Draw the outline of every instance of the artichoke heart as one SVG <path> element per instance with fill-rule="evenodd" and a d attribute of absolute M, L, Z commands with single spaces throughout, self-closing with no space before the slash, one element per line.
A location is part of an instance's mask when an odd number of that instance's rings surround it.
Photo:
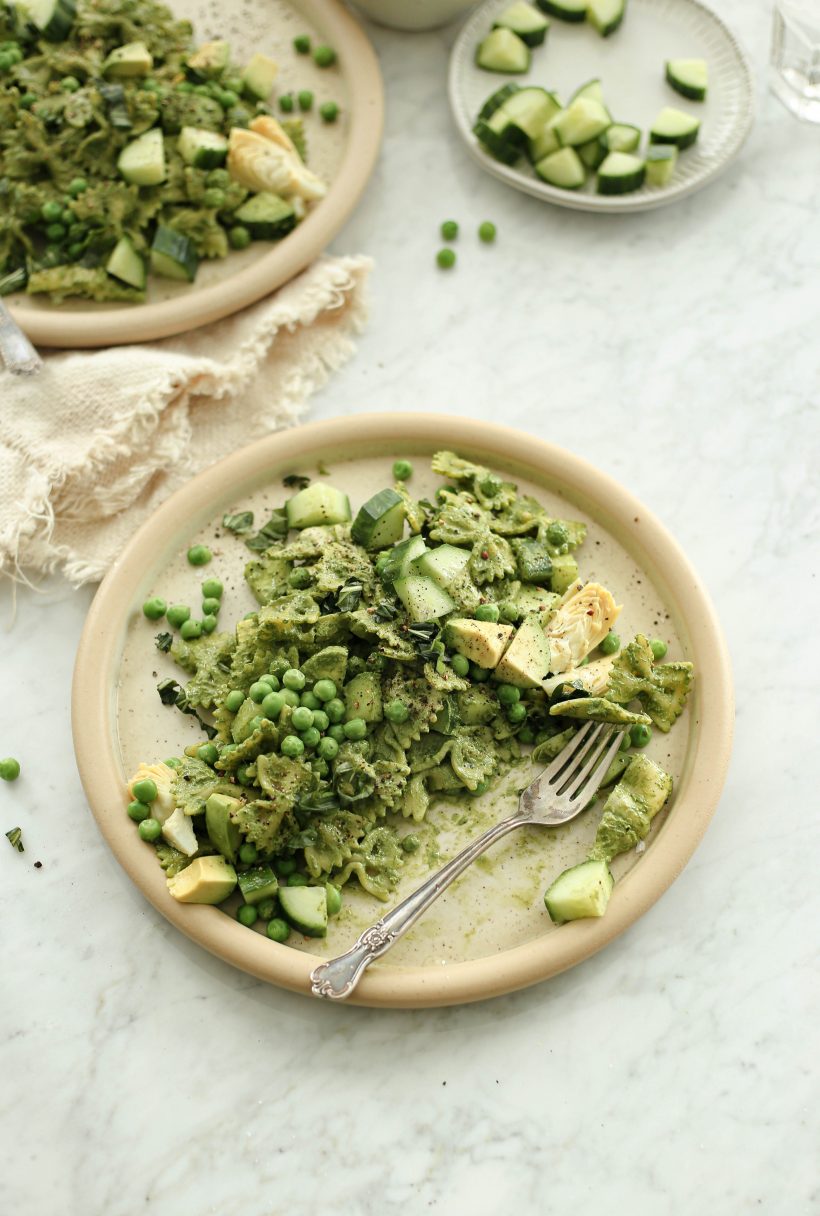
<path fill-rule="evenodd" d="M 298 197 L 308 202 L 323 198 L 327 191 L 327 185 L 304 164 L 290 138 L 275 119 L 269 116 L 259 116 L 252 121 L 248 129 L 234 128 L 230 131 L 227 165 L 232 178 L 254 192 L 267 191 L 286 198 Z"/>
<path fill-rule="evenodd" d="M 592 650 L 599 644 L 611 629 L 621 610 L 608 590 L 595 582 L 587 584 L 568 598 L 549 621 L 545 631 L 550 647 L 550 671 L 554 674 L 562 673 L 575 666 Z"/>

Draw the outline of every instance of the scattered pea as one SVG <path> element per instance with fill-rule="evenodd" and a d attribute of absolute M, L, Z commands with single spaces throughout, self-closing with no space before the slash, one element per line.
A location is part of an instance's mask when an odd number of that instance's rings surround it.
<path fill-rule="evenodd" d="M 487 792 L 489 788 L 489 781 L 483 781 L 478 784 L 474 790 L 468 792 L 474 797 L 478 797 Z"/>
<path fill-rule="evenodd" d="M 283 695 L 277 691 L 270 691 L 263 699 L 261 703 L 262 710 L 266 718 L 275 721 L 279 716 L 285 703 Z"/>
<path fill-rule="evenodd" d="M 187 619 L 180 627 L 180 635 L 182 639 L 188 641 L 195 640 L 202 636 L 203 629 L 201 621 Z"/>
<path fill-rule="evenodd" d="M 200 566 L 208 564 L 212 559 L 212 552 L 207 546 L 199 544 L 191 547 L 187 553 L 187 558 L 190 564 L 194 566 Z"/>
<path fill-rule="evenodd" d="M 244 694 L 239 690 L 231 690 L 227 695 L 224 702 L 225 707 L 229 712 L 236 713 L 244 702 Z"/>
<path fill-rule="evenodd" d="M 145 819 L 138 824 L 138 831 L 141 838 L 145 841 L 151 843 L 156 841 L 161 836 L 161 824 L 154 818 L 150 817 Z"/>
<path fill-rule="evenodd" d="M 335 759 L 339 750 L 339 744 L 336 739 L 329 735 L 321 739 L 318 746 L 318 754 L 321 759 L 328 761 Z"/>
<path fill-rule="evenodd" d="M 251 684 L 248 694 L 251 700 L 258 704 L 262 703 L 271 690 L 269 685 L 265 681 L 259 680 Z"/>
<path fill-rule="evenodd" d="M 303 705 L 293 709 L 291 720 L 294 730 L 303 731 L 309 729 L 313 724 L 313 712 L 308 708 Z"/>
<path fill-rule="evenodd" d="M 150 817 L 151 813 L 150 806 L 140 801 L 136 800 L 129 803 L 127 810 L 129 817 L 135 822 L 139 823 Z"/>
<path fill-rule="evenodd" d="M 497 622 L 500 617 L 500 609 L 498 604 L 494 603 L 488 603 L 486 604 L 479 604 L 476 608 L 474 614 L 476 620 L 487 622 Z"/>
<path fill-rule="evenodd" d="M 535 733 L 530 726 L 523 726 L 518 734 L 518 739 L 520 743 L 531 744 L 535 741 Z"/>
<path fill-rule="evenodd" d="M 492 243 L 495 239 L 497 230 L 495 224 L 490 221 L 483 221 L 478 228 L 479 239 L 485 243 Z"/>
<path fill-rule="evenodd" d="M 645 747 L 649 742 L 652 736 L 652 732 L 650 727 L 642 723 L 638 723 L 631 726 L 630 733 L 632 745 L 639 748 Z"/>
<path fill-rule="evenodd" d="M 466 677 L 469 672 L 469 662 L 466 657 L 460 654 L 455 654 L 452 658 L 451 663 L 454 673 L 460 677 Z"/>
<path fill-rule="evenodd" d="M 398 698 L 389 702 L 384 709 L 384 714 L 388 721 L 395 723 L 403 723 L 408 719 L 410 711 L 407 705 Z"/>
<path fill-rule="evenodd" d="M 342 897 L 341 890 L 333 884 L 327 882 L 326 887 L 326 893 L 327 911 L 329 916 L 336 916 L 342 907 Z"/>
<path fill-rule="evenodd" d="M 170 757 L 165 759 L 163 763 L 168 767 L 172 769 L 177 769 L 181 767 L 183 762 L 180 757 Z"/>
<path fill-rule="evenodd" d="M 282 754 L 288 757 L 293 758 L 301 756 L 305 750 L 305 746 L 302 740 L 296 735 L 286 735 L 282 740 L 280 747 Z"/>
<path fill-rule="evenodd" d="M 344 726 L 340 723 L 333 723 L 328 729 L 327 736 L 339 744 L 343 743 L 347 737 L 345 733 Z"/>
<path fill-rule="evenodd" d="M 286 113 L 292 112 L 294 108 L 294 98 L 292 93 L 287 93 L 279 96 L 279 106 L 282 111 Z"/>
<path fill-rule="evenodd" d="M 502 705 L 510 706 L 520 701 L 521 693 L 519 688 L 509 684 L 500 684 L 497 690 L 498 699 Z"/>
<path fill-rule="evenodd" d="M 507 716 L 509 721 L 514 724 L 519 724 L 524 722 L 527 717 L 527 708 L 525 704 L 520 701 L 510 705 L 507 710 Z"/>
<path fill-rule="evenodd" d="M 342 722 L 346 713 L 346 707 L 341 699 L 335 697 L 324 703 L 324 708 L 330 720 L 331 724 L 336 724 Z"/>
<path fill-rule="evenodd" d="M 617 652 L 620 647 L 620 639 L 618 635 L 610 631 L 601 641 L 599 649 L 603 655 L 611 655 Z"/>
<path fill-rule="evenodd" d="M 247 927 L 252 927 L 258 918 L 258 911 L 256 906 L 252 904 L 241 904 L 237 911 L 237 920 L 243 925 Z"/>
<path fill-rule="evenodd" d="M 272 691 L 279 691 L 280 687 L 280 682 L 276 675 L 272 671 L 265 676 L 259 678 L 262 679 L 270 685 Z"/>
<path fill-rule="evenodd" d="M 166 616 L 168 622 L 172 627 L 179 628 L 190 618 L 190 609 L 187 605 L 177 604 L 167 607 Z"/>
<path fill-rule="evenodd" d="M 22 95 L 20 99 L 19 104 L 22 109 L 29 110 L 35 103 L 37 99 L 35 94 L 28 92 Z"/>
<path fill-rule="evenodd" d="M 147 619 L 154 621 L 161 619 L 166 614 L 167 605 L 165 601 L 158 597 L 152 597 L 145 601 L 142 608 L 143 613 Z"/>
<path fill-rule="evenodd" d="M 459 229 L 457 221 L 451 220 L 445 220 L 441 225 L 440 229 L 441 235 L 444 240 L 451 241 L 457 238 Z"/>
<path fill-rule="evenodd" d="M 499 619 L 507 623 L 515 623 L 520 619 L 521 613 L 520 609 L 514 604 L 508 601 L 504 601 L 498 605 L 499 611 Z"/>
<path fill-rule="evenodd" d="M 413 467 L 411 462 L 406 460 L 398 460 L 393 463 L 392 473 L 395 480 L 400 481 L 407 481 L 412 477 L 413 471 Z"/>
<path fill-rule="evenodd" d="M 220 600 L 223 594 L 223 584 L 219 579 L 213 578 L 207 578 L 202 584 L 202 592 L 203 596 L 209 599 L 215 599 Z"/>
<path fill-rule="evenodd" d="M 216 745 L 212 741 L 198 746 L 197 753 L 198 758 L 208 765 L 213 766 L 219 757 L 219 751 Z"/>
<path fill-rule="evenodd" d="M 153 803 L 158 798 L 158 789 L 156 784 L 153 779 L 147 778 L 137 782 L 131 787 L 131 792 L 134 799 L 147 804 Z"/>
<path fill-rule="evenodd" d="M 245 842 L 240 846 L 239 853 L 239 859 L 242 864 L 251 865 L 257 861 L 258 857 L 258 851 L 256 846 L 250 842 Z"/>
<path fill-rule="evenodd" d="M 220 210 L 225 207 L 226 201 L 226 197 L 225 192 L 221 189 L 216 187 L 212 187 L 205 190 L 202 197 L 202 205 L 206 208 L 216 210 Z"/>
<path fill-rule="evenodd" d="M 66 227 L 61 222 L 56 222 L 48 225 L 45 230 L 48 241 L 58 243 L 64 239 L 67 233 Z"/>
<path fill-rule="evenodd" d="M 87 191 L 89 187 L 87 180 L 82 177 L 76 177 L 69 182 L 68 193 L 72 198 L 76 198 Z"/>
<path fill-rule="evenodd" d="M 336 60 L 336 53 L 334 49 L 327 45 L 318 45 L 313 52 L 313 58 L 316 65 L 322 68 L 328 67 L 334 64 Z"/>
<path fill-rule="evenodd" d="M 436 260 L 439 267 L 443 269 L 450 269 L 456 264 L 456 255 L 455 251 L 449 248 L 443 248 L 436 254 Z"/>
<path fill-rule="evenodd" d="M 295 871 L 287 878 L 287 885 L 291 887 L 304 886 L 309 885 L 307 877 L 302 872 Z"/>
<path fill-rule="evenodd" d="M 296 567 L 290 573 L 288 577 L 288 583 L 290 587 L 299 590 L 303 590 L 310 586 L 313 580 L 311 573 L 306 567 Z"/>
<path fill-rule="evenodd" d="M 663 658 L 666 654 L 668 649 L 667 644 L 661 639 L 656 638 L 650 640 L 650 646 L 654 659 L 658 660 Z"/>
<path fill-rule="evenodd" d="M 239 765 L 236 770 L 236 778 L 238 783 L 244 787 L 252 784 L 252 776 L 249 770 L 250 765 Z"/>
<path fill-rule="evenodd" d="M 489 678 L 489 671 L 474 664 L 470 664 L 470 675 L 473 681 L 481 683 L 486 682 Z"/>
<path fill-rule="evenodd" d="M 274 918 L 269 920 L 266 929 L 266 933 L 269 939 L 275 942 L 280 943 L 285 943 L 290 935 L 290 928 L 286 921 L 280 918 Z"/>
<path fill-rule="evenodd" d="M 420 840 L 415 834 L 408 834 L 401 838 L 401 846 L 404 851 L 408 853 L 414 853 L 420 848 Z"/>
<path fill-rule="evenodd" d="M 561 547 L 569 542 L 569 533 L 564 523 L 559 520 L 550 522 L 546 532 L 546 538 L 549 543 L 556 547 Z"/>
<path fill-rule="evenodd" d="M 309 36 L 305 34 L 296 36 L 293 40 L 293 46 L 297 53 L 302 54 L 309 54 L 311 47 L 311 40 Z"/>
<path fill-rule="evenodd" d="M 214 598 L 205 598 L 202 602 L 202 613 L 206 616 L 218 616 L 221 609 L 221 600 Z"/>
<path fill-rule="evenodd" d="M 367 735 L 367 724 L 362 718 L 353 718 L 344 724 L 343 730 L 346 738 L 353 740 L 363 740 Z"/>
<path fill-rule="evenodd" d="M 326 712 L 321 709 L 315 709 L 313 712 L 313 721 L 312 725 L 322 732 L 326 731 L 330 724 L 329 718 Z"/>
<path fill-rule="evenodd" d="M 66 75 L 60 82 L 60 87 L 63 92 L 72 93 L 77 92 L 81 86 L 80 82 L 74 75 Z"/>
<path fill-rule="evenodd" d="M 220 89 L 217 93 L 216 99 L 224 110 L 229 110 L 238 104 L 240 99 L 237 93 L 230 89 Z"/>
<path fill-rule="evenodd" d="M 306 679 L 305 675 L 299 669 L 289 668 L 284 673 L 282 677 L 282 683 L 287 688 L 296 691 L 300 691 L 305 687 Z"/>
<path fill-rule="evenodd" d="M 319 731 L 314 725 L 300 732 L 301 738 L 306 748 L 312 750 L 316 748 L 320 742 L 321 736 Z"/>
<path fill-rule="evenodd" d="M 331 702 L 336 696 L 337 690 L 336 685 L 331 679 L 320 679 L 314 685 L 313 692 L 320 702 L 324 703 Z"/>
<path fill-rule="evenodd" d="M 297 96 L 299 107 L 301 111 L 306 112 L 312 108 L 314 99 L 313 93 L 309 90 L 300 90 Z"/>
<path fill-rule="evenodd" d="M 322 104 L 319 108 L 319 112 L 322 119 L 325 123 L 334 123 L 338 116 L 339 108 L 336 102 L 329 101 Z"/>
<path fill-rule="evenodd" d="M 264 921 L 270 920 L 276 910 L 276 901 L 272 896 L 262 900 L 256 905 L 260 918 Z"/>
<path fill-rule="evenodd" d="M 62 215 L 62 206 L 57 202 L 52 200 L 45 203 L 41 206 L 40 213 L 43 220 L 49 224 L 54 223 L 59 221 Z"/>
<path fill-rule="evenodd" d="M 289 688 L 284 688 L 280 691 L 286 705 L 293 707 L 297 707 L 300 703 L 299 693 Z"/>
<path fill-rule="evenodd" d="M 293 873 L 296 869 L 296 861 L 291 858 L 277 858 L 274 863 L 274 868 L 279 876 L 286 877 Z"/>

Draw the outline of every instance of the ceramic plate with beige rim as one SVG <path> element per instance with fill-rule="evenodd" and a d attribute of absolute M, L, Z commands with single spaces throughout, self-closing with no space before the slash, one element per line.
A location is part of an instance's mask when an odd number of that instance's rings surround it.
<path fill-rule="evenodd" d="M 628 491 L 579 457 L 518 431 L 452 416 L 412 415 L 361 415 L 281 432 L 241 450 L 197 477 L 165 503 L 135 535 L 104 581 L 92 605 L 77 656 L 72 709 L 76 756 L 91 810 L 118 860 L 155 908 L 187 935 L 222 959 L 262 979 L 307 995 L 310 972 L 319 960 L 340 953 L 368 926 L 485 826 L 514 809 L 516 780 L 500 780 L 464 814 L 450 804 L 434 805 L 416 829 L 423 847 L 409 856 L 393 900 L 385 906 L 348 883 L 342 908 L 322 942 L 293 933 L 284 945 L 238 923 L 231 909 L 177 903 L 169 894 L 153 848 L 142 842 L 126 812 L 125 781 L 141 760 L 159 761 L 202 739 L 197 723 L 159 700 L 156 685 L 166 675 L 180 674 L 153 643 L 158 627 L 145 619 L 140 608 L 147 596 L 196 603 L 204 570 L 191 568 L 185 554 L 192 543 L 207 543 L 215 557 L 206 570 L 225 582 L 222 628 L 256 606 L 242 578 L 248 552 L 241 540 L 221 528 L 223 513 L 251 507 L 260 519 L 289 495 L 281 479 L 290 474 L 318 475 L 350 494 L 354 506 L 390 482 L 392 460 L 409 457 L 414 466 L 412 489 L 417 496 L 433 492 L 441 479 L 430 474 L 429 457 L 443 446 L 495 468 L 558 514 L 587 521 L 590 533 L 578 556 L 583 576 L 604 582 L 624 606 L 618 629 L 624 638 L 642 630 L 667 641 L 670 658 L 690 659 L 697 672 L 687 708 L 669 735 L 654 734 L 647 752 L 674 775 L 676 791 L 664 812 L 656 819 L 645 850 L 615 859 L 615 890 L 604 918 L 553 926 L 543 906 L 544 888 L 567 866 L 584 859 L 599 817 L 593 807 L 562 829 L 526 828 L 509 837 L 459 879 L 388 955 L 367 972 L 355 994 L 355 1004 L 401 1007 L 434 1006 L 478 1000 L 533 984 L 572 966 L 602 948 L 643 914 L 675 879 L 694 851 L 716 807 L 728 765 L 733 725 L 733 694 L 725 646 L 713 609 L 696 573 L 672 537 Z"/>
<path fill-rule="evenodd" d="M 309 166 L 330 185 L 327 194 L 289 235 L 277 243 L 257 242 L 244 251 L 232 251 L 227 258 L 202 262 L 193 285 L 151 277 L 145 304 L 101 304 L 73 299 L 57 306 L 41 296 L 13 295 L 5 300 L 14 317 L 36 345 L 56 347 L 94 347 L 146 342 L 185 332 L 221 319 L 259 300 L 300 272 L 323 251 L 347 220 L 367 184 L 377 158 L 383 126 L 383 89 L 377 58 L 361 27 L 338 0 L 268 0 L 240 5 L 215 5 L 206 0 L 165 0 L 176 17 L 191 20 L 197 43 L 217 36 L 229 40 L 236 62 L 246 63 L 257 50 L 271 56 L 280 66 L 274 94 L 308 88 L 315 93 L 314 108 L 306 118 Z M 310 56 L 298 54 L 293 47 L 294 36 L 309 33 L 314 44 L 327 43 L 337 51 L 337 64 L 327 70 L 317 67 Z M 336 123 L 322 123 L 318 113 L 320 103 L 335 100 L 341 109 Z"/>

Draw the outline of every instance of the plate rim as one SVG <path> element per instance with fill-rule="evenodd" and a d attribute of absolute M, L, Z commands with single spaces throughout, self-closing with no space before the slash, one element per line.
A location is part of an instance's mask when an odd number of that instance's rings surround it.
<path fill-rule="evenodd" d="M 122 775 L 118 765 L 113 708 L 117 668 L 129 618 L 139 600 L 144 570 L 180 529 L 179 521 L 206 514 L 227 487 L 260 480 L 268 469 L 298 465 L 318 451 L 395 450 L 398 442 L 431 451 L 444 445 L 527 469 L 591 503 L 625 543 L 632 543 L 664 587 L 664 596 L 680 617 L 698 673 L 686 765 L 673 809 L 641 861 L 617 884 L 605 918 L 570 923 L 555 932 L 492 956 L 435 967 L 394 967 L 378 964 L 367 972 L 350 1003 L 375 1007 L 412 1008 L 466 1003 L 514 991 L 546 979 L 590 957 L 631 926 L 668 889 L 694 853 L 716 809 L 728 769 L 733 734 L 734 700 L 728 651 L 715 610 L 696 571 L 665 527 L 631 492 L 583 458 L 526 432 L 462 416 L 424 413 L 400 414 L 365 413 L 311 423 L 268 436 L 234 453 L 197 476 L 170 497 L 138 529 L 101 584 L 89 610 L 76 655 L 71 698 L 72 731 L 77 764 L 89 806 L 112 852 L 140 891 L 168 921 L 219 958 L 267 982 L 309 996 L 309 973 L 320 957 L 268 941 L 212 907 L 179 904 L 168 897 L 163 873 L 147 850 L 136 849 L 132 824 L 124 812 Z"/>
<path fill-rule="evenodd" d="M 379 61 L 363 27 L 342 4 L 329 5 L 320 0 L 295 0 L 296 5 L 336 48 L 350 97 L 347 143 L 341 162 L 326 196 L 285 239 L 239 273 L 196 291 L 159 302 L 81 311 L 61 311 L 58 306 L 41 310 L 21 305 L 26 296 L 6 298 L 6 307 L 34 344 L 54 348 L 94 348 L 150 342 L 189 332 L 231 315 L 259 301 L 307 267 L 322 252 L 342 228 L 358 202 L 373 173 L 380 150 L 384 125 L 384 87 Z"/>
<path fill-rule="evenodd" d="M 738 59 L 742 73 L 747 102 L 743 124 L 739 125 L 733 146 L 697 180 L 662 188 L 650 197 L 639 198 L 629 195 L 612 196 L 577 193 L 555 187 L 520 173 L 485 153 L 473 136 L 471 122 L 463 115 L 458 96 L 459 60 L 468 37 L 473 37 L 473 26 L 478 23 L 481 14 L 498 0 L 485 0 L 469 16 L 460 31 L 450 53 L 448 69 L 448 97 L 452 118 L 462 142 L 474 161 L 490 174 L 518 191 L 568 209 L 599 214 L 623 215 L 652 210 L 683 200 L 712 183 L 739 155 L 746 143 L 753 127 L 756 111 L 754 76 L 751 59 L 742 44 L 720 15 L 702 0 L 683 0 L 689 6 L 698 10 L 720 28 Z"/>

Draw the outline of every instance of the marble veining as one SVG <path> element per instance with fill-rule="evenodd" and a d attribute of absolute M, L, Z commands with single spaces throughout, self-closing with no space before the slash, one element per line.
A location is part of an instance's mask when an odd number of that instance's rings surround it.
<path fill-rule="evenodd" d="M 74 769 L 68 715 L 71 664 L 91 591 L 19 592 L 15 620 L 7 588 L 0 596 L 0 755 L 19 755 L 25 776 L 0 790 L 0 829 L 22 825 L 27 851 L 19 856 L 0 837 L 2 990 L 0 998 L 0 1211 L 36 1216 L 309 1216 L 331 1209 L 342 1216 L 548 1214 L 596 1206 L 619 1215 L 814 1216 L 820 1209 L 817 1157 L 817 783 L 815 771 L 818 666 L 813 605 L 817 597 L 820 429 L 816 398 L 818 305 L 817 130 L 797 123 L 763 88 L 770 6 L 716 0 L 716 6 L 746 44 L 760 73 L 758 123 L 738 163 L 713 186 L 672 209 L 610 220 L 548 208 L 481 174 L 454 137 L 445 103 L 445 69 L 453 29 L 411 37 L 372 27 L 389 91 L 384 155 L 366 197 L 335 248 L 374 254 L 373 317 L 357 356 L 315 400 L 315 418 L 367 410 L 432 408 L 505 421 L 574 449 L 628 485 L 672 528 L 709 587 L 726 628 L 736 676 L 738 713 L 735 754 L 721 806 L 696 856 L 664 898 L 620 939 L 586 964 L 529 991 L 463 1009 L 395 1013 L 325 1006 L 270 988 L 220 963 L 179 935 L 140 898 L 97 834 Z M 460 220 L 457 269 L 445 275 L 433 266 L 441 219 Z M 498 244 L 484 248 L 473 234 L 485 217 L 498 224 Z"/>

